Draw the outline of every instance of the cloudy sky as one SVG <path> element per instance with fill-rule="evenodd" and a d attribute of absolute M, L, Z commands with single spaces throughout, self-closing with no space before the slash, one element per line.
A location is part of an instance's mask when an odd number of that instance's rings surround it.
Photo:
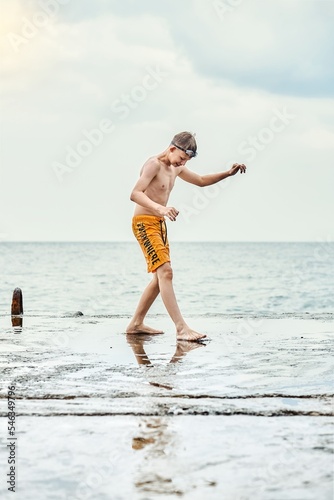
<path fill-rule="evenodd" d="M 150 156 L 164 150 L 175 133 L 186 130 L 196 133 L 199 155 L 187 165 L 200 174 L 227 170 L 233 162 L 247 163 L 247 175 L 238 175 L 213 187 L 201 189 L 178 180 L 169 202 L 181 211 L 177 222 L 169 224 L 170 240 L 266 241 L 334 241 L 334 183 L 333 28 L 334 4 L 332 0 L 166 0 L 1 0 L 1 110 L 0 239 L 4 241 L 91 241 L 132 240 L 131 221 L 133 205 L 128 197 L 144 161 Z"/>

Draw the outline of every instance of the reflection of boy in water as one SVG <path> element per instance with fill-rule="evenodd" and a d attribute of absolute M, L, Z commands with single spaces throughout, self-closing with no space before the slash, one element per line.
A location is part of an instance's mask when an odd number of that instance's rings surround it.
<path fill-rule="evenodd" d="M 216 183 L 239 172 L 243 174 L 246 170 L 246 165 L 235 163 L 229 171 L 205 175 L 200 175 L 189 170 L 186 166 L 187 161 L 197 155 L 197 144 L 194 136 L 188 132 L 183 132 L 176 135 L 167 149 L 161 153 L 148 159 L 141 170 L 139 178 L 131 194 L 131 200 L 136 203 L 133 221 L 133 230 L 147 260 L 148 272 L 153 272 L 153 279 L 144 291 L 138 305 L 134 315 L 127 329 L 128 334 L 144 333 L 151 334 L 164 333 L 144 325 L 144 318 L 160 292 L 165 306 L 176 327 L 177 340 L 197 341 L 207 336 L 191 329 L 186 323 L 179 309 L 175 296 L 172 282 L 173 272 L 170 262 L 168 242 L 166 232 L 165 217 L 172 221 L 176 221 L 179 211 L 174 207 L 167 205 L 176 177 L 195 185 L 202 187 L 208 186 Z"/>
<path fill-rule="evenodd" d="M 149 359 L 145 351 L 144 346 L 144 342 L 150 339 L 151 336 L 147 335 L 127 335 L 127 341 L 130 345 L 135 355 L 137 361 L 139 365 L 143 364 L 147 365 L 151 365 L 151 361 Z M 175 363 L 177 362 L 190 351 L 199 347 L 203 347 L 203 344 L 199 343 L 195 343 L 188 341 L 179 341 L 177 343 L 175 352 L 169 363 Z"/>
<path fill-rule="evenodd" d="M 172 451 L 175 461 L 177 456 L 176 451 L 175 432 L 168 432 L 168 427 L 169 417 L 158 417 L 148 416 L 141 419 L 139 425 L 140 429 L 138 434 L 132 438 L 132 450 L 141 450 L 146 449 L 146 453 L 143 457 L 138 468 L 138 478 L 135 485 L 141 493 L 180 495 L 183 493 L 175 488 L 173 480 L 174 474 L 168 473 L 171 456 L 170 451 Z M 144 349 L 144 344 L 153 338 L 149 335 L 127 335 L 127 341 L 130 345 L 135 355 L 137 361 L 139 365 L 152 365 Z M 205 347 L 204 343 L 198 343 L 186 341 L 177 342 L 176 350 L 169 363 L 176 363 L 182 359 L 188 352 L 201 347 Z M 170 385 L 149 381 L 153 386 L 169 390 L 174 389 Z M 168 462 L 168 466 L 161 468 L 161 464 L 160 460 Z M 150 368 L 147 373 L 151 372 Z"/>

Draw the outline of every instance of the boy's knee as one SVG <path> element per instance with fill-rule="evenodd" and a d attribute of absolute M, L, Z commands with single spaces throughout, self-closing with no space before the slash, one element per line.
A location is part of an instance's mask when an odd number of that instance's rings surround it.
<path fill-rule="evenodd" d="M 158 279 L 165 279 L 172 280 L 173 278 L 173 271 L 171 266 L 169 263 L 165 263 L 157 269 Z"/>

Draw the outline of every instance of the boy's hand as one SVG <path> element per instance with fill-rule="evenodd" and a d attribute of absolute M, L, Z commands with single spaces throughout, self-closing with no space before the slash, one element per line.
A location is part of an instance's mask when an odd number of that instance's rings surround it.
<path fill-rule="evenodd" d="M 246 173 L 246 166 L 243 164 L 241 164 L 235 163 L 229 171 L 229 175 L 231 176 L 235 175 L 239 170 L 240 172 L 241 173 Z"/>
<path fill-rule="evenodd" d="M 179 212 L 176 208 L 172 207 L 165 207 L 161 206 L 158 210 L 158 214 L 161 216 L 168 217 L 171 221 L 175 221 L 177 216 L 178 216 Z"/>

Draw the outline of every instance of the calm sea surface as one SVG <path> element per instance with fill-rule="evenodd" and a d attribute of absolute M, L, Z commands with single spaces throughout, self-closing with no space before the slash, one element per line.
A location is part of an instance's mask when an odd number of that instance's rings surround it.
<path fill-rule="evenodd" d="M 179 303 L 184 316 L 235 314 L 273 317 L 282 314 L 302 315 L 334 312 L 334 244 L 326 242 L 318 243 L 216 243 L 212 242 L 192 243 L 171 242 L 171 255 L 174 272 L 174 286 Z M 150 279 L 140 248 L 136 242 L 121 243 L 17 243 L 1 242 L 0 247 L 0 314 L 9 314 L 13 288 L 20 287 L 23 291 L 25 314 L 65 314 L 81 310 L 86 315 L 131 315 L 136 305 L 141 292 Z M 160 298 L 150 311 L 154 314 L 166 314 Z"/>

